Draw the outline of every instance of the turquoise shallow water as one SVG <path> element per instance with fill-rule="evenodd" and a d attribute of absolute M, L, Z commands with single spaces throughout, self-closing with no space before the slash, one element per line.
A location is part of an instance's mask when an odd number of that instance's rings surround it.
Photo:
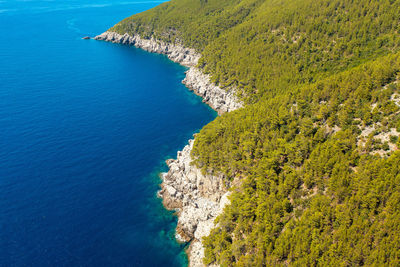
<path fill-rule="evenodd" d="M 158 5 L 157 1 L 138 1 L 38 0 L 2 0 L 0 4 L 0 266 L 180 266 L 188 264 L 183 247 L 174 240 L 175 217 L 163 208 L 156 194 L 159 182 L 158 173 L 167 170 L 163 160 L 176 156 L 176 151 L 183 148 L 189 137 L 217 115 L 181 84 L 185 69 L 162 56 L 148 53 L 134 48 L 91 40 L 81 40 L 82 36 L 99 34 L 123 18 Z"/>

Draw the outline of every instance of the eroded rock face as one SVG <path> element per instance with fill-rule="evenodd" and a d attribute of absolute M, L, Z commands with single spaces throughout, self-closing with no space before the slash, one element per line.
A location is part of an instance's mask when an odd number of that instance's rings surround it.
<path fill-rule="evenodd" d="M 143 49 L 150 52 L 156 53 L 163 54 L 167 55 L 169 59 L 182 65 L 189 67 L 195 66 L 201 56 L 194 49 L 186 48 L 178 44 L 172 44 L 157 40 L 152 37 L 151 39 L 146 39 L 142 38 L 138 35 L 134 35 L 132 36 L 126 33 L 123 35 L 113 32 L 108 31 L 104 33 L 95 37 L 94 39 L 123 44 L 130 45 Z"/>
<path fill-rule="evenodd" d="M 204 102 L 205 102 L 220 114 L 232 111 L 242 107 L 242 105 L 235 95 L 235 89 L 230 89 L 224 90 L 214 84 L 210 81 L 210 76 L 203 73 L 197 67 L 192 67 L 186 72 L 186 76 L 183 82 L 188 88 L 192 90 L 198 95 L 202 97 Z"/>
<path fill-rule="evenodd" d="M 190 153 L 193 146 L 194 140 L 190 140 L 188 145 L 181 151 L 179 151 L 176 160 L 168 160 L 167 163 L 170 169 L 167 173 L 162 174 L 162 188 L 159 194 L 162 198 L 164 204 L 167 209 L 176 209 L 178 214 L 178 224 L 176 234 L 176 238 L 182 242 L 192 242 L 188 251 L 190 266 L 203 266 L 202 259 L 204 256 L 204 249 L 201 243 L 201 238 L 208 235 L 214 226 L 214 220 L 222 211 L 225 205 L 229 203 L 227 190 L 230 185 L 222 175 L 218 176 L 203 175 L 199 169 L 191 165 L 191 160 Z"/>

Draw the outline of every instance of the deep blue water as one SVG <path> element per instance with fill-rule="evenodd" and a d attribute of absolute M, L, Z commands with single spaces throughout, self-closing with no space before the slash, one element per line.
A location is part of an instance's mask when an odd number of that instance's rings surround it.
<path fill-rule="evenodd" d="M 125 2 L 105 0 L 0 0 L 0 266 L 183 266 L 187 261 L 183 247 L 174 240 L 175 217 L 163 208 L 156 196 L 160 181 L 158 173 L 167 170 L 163 160 L 176 156 L 176 151 L 183 147 L 192 135 L 217 115 L 181 84 L 185 69 L 162 56 L 148 53 L 135 48 L 90 40 L 81 40 L 82 36 L 99 34 L 123 18 L 155 6 L 160 2 L 142 0 Z"/>

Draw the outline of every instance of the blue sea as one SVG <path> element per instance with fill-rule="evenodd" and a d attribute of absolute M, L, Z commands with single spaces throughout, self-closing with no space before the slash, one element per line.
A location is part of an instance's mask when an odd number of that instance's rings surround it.
<path fill-rule="evenodd" d="M 171 212 L 165 210 L 156 195 L 160 182 L 159 173 L 167 170 L 164 160 L 174 158 L 196 131 L 216 117 L 216 113 L 204 104 L 182 84 L 185 68 L 170 61 L 164 56 L 149 53 L 135 48 L 92 40 L 82 40 L 82 36 L 94 36 L 103 32 L 122 19 L 160 4 L 160 1 L 64 0 L 0 0 L 0 266 L 186 266 L 185 244 L 178 244 L 174 238 L 176 219 Z"/>

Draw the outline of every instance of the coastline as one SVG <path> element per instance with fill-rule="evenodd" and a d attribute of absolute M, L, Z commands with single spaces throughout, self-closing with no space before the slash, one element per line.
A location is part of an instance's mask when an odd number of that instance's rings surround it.
<path fill-rule="evenodd" d="M 182 151 L 178 151 L 176 160 L 171 159 L 166 162 L 170 171 L 161 175 L 162 180 L 161 189 L 158 194 L 163 200 L 163 204 L 168 210 L 177 210 L 178 221 L 175 238 L 181 242 L 191 242 L 187 252 L 189 260 L 189 266 L 203 266 L 202 261 L 204 254 L 204 249 L 201 242 L 202 237 L 207 236 L 213 228 L 215 218 L 222 212 L 225 205 L 229 203 L 228 199 L 230 183 L 227 183 L 223 176 L 202 175 L 201 170 L 190 164 L 192 160 L 190 156 L 194 141 L 192 138 Z"/>
<path fill-rule="evenodd" d="M 193 49 L 185 47 L 179 44 L 172 44 L 157 40 L 152 37 L 151 39 L 144 39 L 137 35 L 131 36 L 125 32 L 124 36 L 114 32 L 109 32 L 107 31 L 95 37 L 93 39 L 132 46 L 140 48 L 149 52 L 166 55 L 171 60 L 184 66 L 190 68 L 185 72 L 186 76 L 182 82 L 197 95 L 201 96 L 206 104 L 207 104 L 221 115 L 226 112 L 229 112 L 237 109 L 243 106 L 235 95 L 235 89 L 233 88 L 223 89 L 212 83 L 208 74 L 204 74 L 200 69 L 196 67 L 201 55 Z"/>
<path fill-rule="evenodd" d="M 177 211 L 178 223 L 176 230 L 176 239 L 181 242 L 191 242 L 187 251 L 190 266 L 203 266 L 204 248 L 201 242 L 202 237 L 207 236 L 213 228 L 215 219 L 229 202 L 228 197 L 230 184 L 221 176 L 203 175 L 200 170 L 191 164 L 192 160 L 190 154 L 193 147 L 194 139 L 190 139 L 182 151 L 178 151 L 176 160 L 167 160 L 169 171 L 161 175 L 162 180 L 161 189 L 158 194 L 163 200 L 165 208 Z M 134 46 L 153 53 L 163 54 L 173 61 L 189 68 L 185 73 L 186 77 L 182 82 L 192 91 L 203 98 L 204 102 L 220 114 L 238 109 L 243 106 L 236 97 L 234 89 L 224 90 L 213 84 L 210 80 L 210 76 L 201 72 L 196 66 L 201 55 L 193 49 L 187 48 L 179 44 L 172 44 L 154 39 L 144 39 L 137 35 L 131 36 L 126 33 L 122 35 L 107 31 L 93 39 Z"/>

